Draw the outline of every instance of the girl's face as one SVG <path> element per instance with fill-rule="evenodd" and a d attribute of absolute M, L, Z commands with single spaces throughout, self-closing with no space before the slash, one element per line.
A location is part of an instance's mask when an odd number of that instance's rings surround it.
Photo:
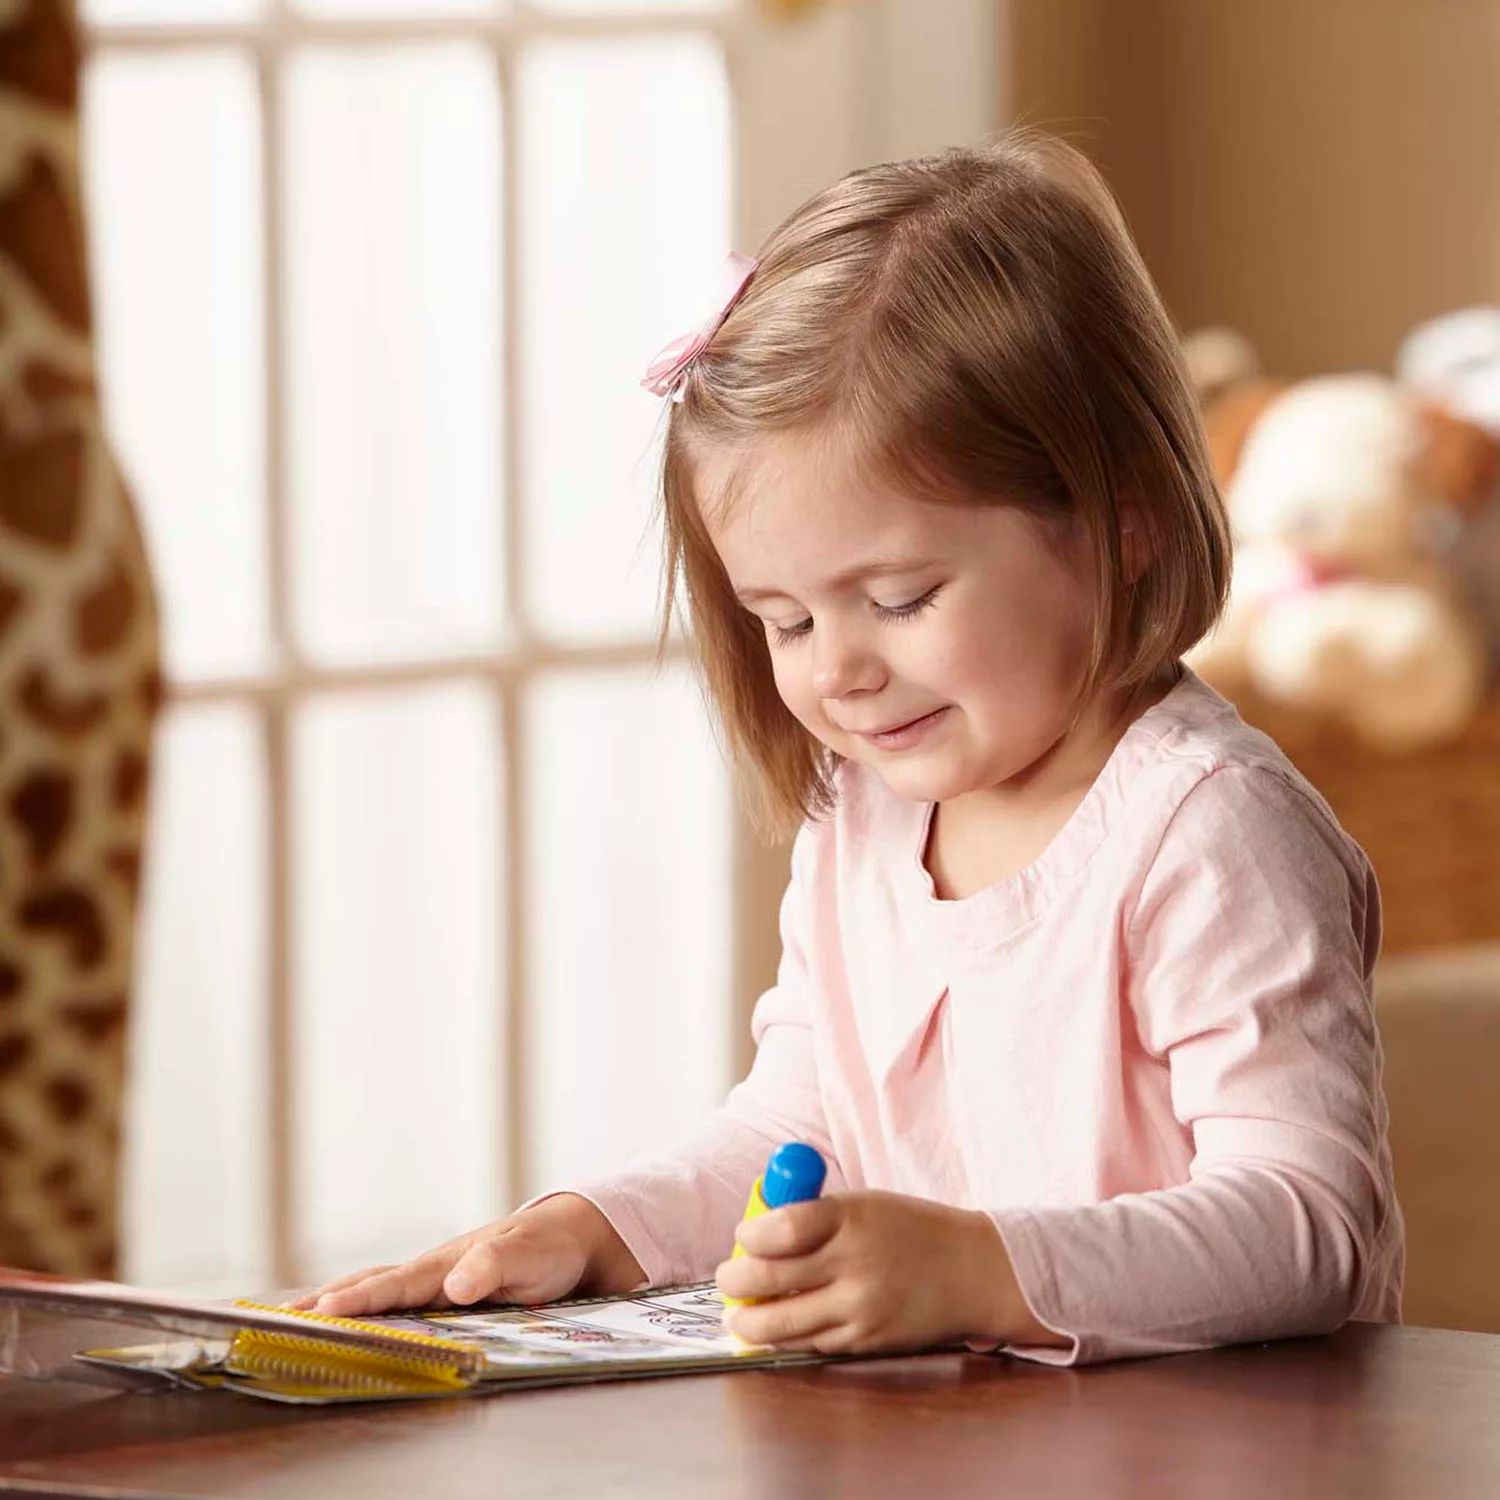
<path fill-rule="evenodd" d="M 709 531 L 740 602 L 763 622 L 777 689 L 792 714 L 830 750 L 875 769 L 899 796 L 935 802 L 1024 780 L 1065 737 L 1077 711 L 1077 691 L 1089 659 L 1093 608 L 1081 528 L 1048 525 L 1013 506 L 925 502 L 849 480 L 849 468 L 820 447 L 779 440 L 758 454 L 731 506 L 716 503 L 729 477 L 728 463 L 705 459 L 699 473 Z"/>

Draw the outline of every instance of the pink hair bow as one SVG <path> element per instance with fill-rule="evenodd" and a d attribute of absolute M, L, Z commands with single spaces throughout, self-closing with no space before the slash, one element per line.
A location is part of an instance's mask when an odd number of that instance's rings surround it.
<path fill-rule="evenodd" d="M 731 251 L 726 264 L 723 287 L 717 309 L 696 331 L 673 340 L 653 358 L 640 384 L 652 394 L 679 401 L 683 399 L 682 382 L 688 368 L 707 346 L 742 295 L 758 263 L 756 259 Z"/>

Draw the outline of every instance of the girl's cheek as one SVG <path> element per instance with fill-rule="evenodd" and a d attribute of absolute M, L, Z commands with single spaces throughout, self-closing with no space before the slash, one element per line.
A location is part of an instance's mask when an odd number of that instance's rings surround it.
<path fill-rule="evenodd" d="M 774 685 L 783 702 L 796 716 L 801 717 L 803 692 L 795 675 L 773 656 L 772 661 Z"/>
<path fill-rule="evenodd" d="M 773 681 L 781 700 L 796 719 L 811 732 L 817 733 L 821 724 L 821 716 L 817 699 L 807 682 L 792 669 L 773 660 Z"/>
<path fill-rule="evenodd" d="M 1002 653 L 996 650 L 983 632 L 968 638 L 956 638 L 952 630 L 933 631 L 915 646 L 908 659 L 909 675 L 919 680 L 926 678 L 937 688 L 958 693 L 971 685 L 989 682 L 1002 665 Z"/>

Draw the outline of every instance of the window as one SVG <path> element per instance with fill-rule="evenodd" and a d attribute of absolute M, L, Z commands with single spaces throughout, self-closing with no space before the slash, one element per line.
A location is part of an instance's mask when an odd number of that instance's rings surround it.
<path fill-rule="evenodd" d="M 778 861 L 750 844 L 682 656 L 652 672 L 656 555 L 649 523 L 657 405 L 636 386 L 647 357 L 693 319 L 731 244 L 751 245 L 800 198 L 858 161 L 976 136 L 991 127 L 998 44 L 987 4 L 844 3 L 789 25 L 747 6 L 447 0 L 95 0 L 86 10 L 85 158 L 104 387 L 115 442 L 143 515 L 164 606 L 170 696 L 159 743 L 133 1057 L 125 1271 L 137 1281 L 236 1287 L 287 1285 L 414 1250 L 677 1132 L 717 1102 L 746 1057 L 745 1013 L 768 972 Z"/>

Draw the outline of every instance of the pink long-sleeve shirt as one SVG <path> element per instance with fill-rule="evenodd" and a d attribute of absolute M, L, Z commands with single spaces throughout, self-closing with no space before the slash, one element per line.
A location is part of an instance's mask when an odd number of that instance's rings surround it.
<path fill-rule="evenodd" d="M 1129 727 L 1081 804 L 1037 861 L 1008 879 L 961 900 L 938 900 L 922 859 L 932 807 L 900 799 L 869 769 L 844 765 L 835 813 L 799 833 L 780 919 L 783 950 L 777 981 L 754 1009 L 755 1064 L 721 1109 L 676 1150 L 636 1159 L 620 1174 L 575 1188 L 605 1213 L 654 1285 L 706 1278 L 729 1250 L 750 1186 L 775 1144 L 798 1138 L 821 1148 L 830 1163 L 828 1190 L 883 1189 L 989 1213 L 1004 1240 L 1025 1298 L 1040 1322 L 1073 1341 L 1068 1349 L 1004 1346 L 1012 1354 L 1064 1365 L 1326 1331 L 1351 1318 L 1399 1322 L 1405 1234 L 1394 1190 L 1370 983 L 1380 932 L 1378 889 L 1366 857 L 1278 749 L 1191 672 Z"/>

